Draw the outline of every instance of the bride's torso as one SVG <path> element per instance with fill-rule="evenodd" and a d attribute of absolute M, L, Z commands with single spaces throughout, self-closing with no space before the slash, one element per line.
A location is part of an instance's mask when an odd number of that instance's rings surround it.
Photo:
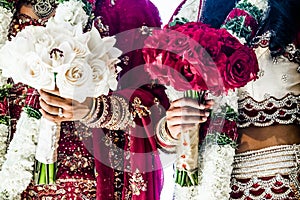
<path fill-rule="evenodd" d="M 244 87 L 239 89 L 239 132 L 240 138 L 238 152 L 260 149 L 265 147 L 284 144 L 291 144 L 300 143 L 299 109 L 300 107 L 300 82 L 299 63 L 289 61 L 294 57 L 299 55 L 299 49 L 297 54 L 297 50 L 292 44 L 284 56 L 280 56 L 276 60 L 272 59 L 269 49 L 265 46 L 263 48 L 260 44 L 255 50 L 258 60 L 260 69 L 258 79 L 249 83 Z"/>

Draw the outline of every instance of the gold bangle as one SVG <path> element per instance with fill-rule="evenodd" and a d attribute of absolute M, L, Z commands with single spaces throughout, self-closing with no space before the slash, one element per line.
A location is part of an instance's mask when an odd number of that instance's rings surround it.
<path fill-rule="evenodd" d="M 96 107 L 95 111 L 91 118 L 87 121 L 84 122 L 88 127 L 93 128 L 100 128 L 101 123 L 105 121 L 107 118 L 109 114 L 109 106 L 107 97 L 103 96 L 101 96 L 97 98 L 96 104 L 95 108 Z"/>
<path fill-rule="evenodd" d="M 102 127 L 104 127 L 111 130 L 126 130 L 129 126 L 133 124 L 131 120 L 131 114 L 129 110 L 129 105 L 126 100 L 122 97 L 117 95 L 114 95 L 110 97 L 111 103 L 111 108 L 112 116 L 109 122 L 102 124 Z"/>
<path fill-rule="evenodd" d="M 156 136 L 158 141 L 160 145 L 161 146 L 166 148 L 170 148 L 176 146 L 178 142 L 178 139 L 173 138 L 167 129 L 166 124 L 166 119 L 164 116 L 158 123 L 156 129 Z"/>
<path fill-rule="evenodd" d="M 96 99 L 94 98 L 92 98 L 92 106 L 88 114 L 81 119 L 80 121 L 85 122 L 89 121 L 92 117 L 94 113 L 96 110 Z"/>

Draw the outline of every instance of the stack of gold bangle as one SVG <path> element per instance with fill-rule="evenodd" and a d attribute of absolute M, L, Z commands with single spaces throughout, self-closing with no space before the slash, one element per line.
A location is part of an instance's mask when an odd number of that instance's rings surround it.
<path fill-rule="evenodd" d="M 175 148 L 178 142 L 178 139 L 176 139 L 173 137 L 172 137 L 167 128 L 166 123 L 166 119 L 164 116 L 158 123 L 156 129 L 156 135 L 157 141 L 160 146 L 165 149 L 169 152 L 174 152 L 175 150 Z"/>
<path fill-rule="evenodd" d="M 104 128 L 112 130 L 125 130 L 128 126 L 132 124 L 131 114 L 129 110 L 129 105 L 126 100 L 122 97 L 115 95 L 111 95 L 113 96 L 102 96 L 98 98 L 97 99 L 96 103 L 93 104 L 95 108 L 92 108 L 91 113 L 85 118 L 80 121 L 84 122 L 88 127 L 93 128 Z"/>
<path fill-rule="evenodd" d="M 94 101 L 93 105 L 93 108 L 92 108 L 90 113 L 86 116 L 88 117 L 83 118 L 81 121 L 89 127 L 92 128 L 99 128 L 101 124 L 101 123 L 105 121 L 109 113 L 109 105 L 107 97 L 103 96 L 101 96 L 92 100 Z"/>

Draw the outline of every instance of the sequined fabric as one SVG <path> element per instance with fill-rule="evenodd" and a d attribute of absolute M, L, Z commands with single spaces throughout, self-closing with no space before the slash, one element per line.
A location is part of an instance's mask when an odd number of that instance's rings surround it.
<path fill-rule="evenodd" d="M 280 145 L 278 146 L 274 146 L 258 150 L 250 151 L 242 153 L 236 155 L 234 160 L 233 167 L 231 185 L 232 190 L 230 199 L 244 199 L 249 200 L 274 199 L 272 200 L 282 199 L 286 200 L 290 199 L 292 200 L 299 199 L 300 179 L 299 145 Z"/>
<path fill-rule="evenodd" d="M 259 62 L 260 70 L 258 74 L 259 78 L 256 80 L 249 83 L 244 87 L 238 90 L 239 100 L 239 115 L 238 126 L 242 128 L 252 126 L 263 127 L 278 124 L 299 124 L 300 120 L 299 116 L 300 110 L 299 104 L 300 100 L 300 75 L 297 71 L 299 64 L 293 61 L 295 56 L 290 57 L 292 51 L 287 51 L 291 48 L 286 49 L 288 54 L 277 57 L 275 60 L 270 57 L 270 52 L 267 47 L 269 38 L 266 33 L 258 38 L 258 40 L 255 45 L 256 47 L 255 51 Z"/>
<path fill-rule="evenodd" d="M 57 177 L 56 185 L 37 185 L 31 184 L 22 195 L 22 199 L 45 199 L 49 200 L 70 199 L 82 200 L 89 199 L 96 199 L 96 178 L 94 172 L 94 162 L 93 157 L 85 146 L 89 144 L 88 138 L 81 137 L 91 130 L 89 130 L 78 122 L 61 122 L 61 133 L 58 150 Z"/>
<path fill-rule="evenodd" d="M 278 124 L 300 124 L 300 95 L 296 96 L 292 94 L 287 94 L 286 96 L 280 99 L 277 99 L 273 97 L 269 97 L 265 100 L 260 102 L 256 101 L 251 97 L 249 96 L 239 102 L 239 109 L 238 124 L 240 128 L 252 126 L 263 127 Z"/>

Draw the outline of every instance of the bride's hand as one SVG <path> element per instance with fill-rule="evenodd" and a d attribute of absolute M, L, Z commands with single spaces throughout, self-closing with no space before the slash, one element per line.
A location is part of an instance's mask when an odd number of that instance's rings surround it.
<path fill-rule="evenodd" d="M 64 98 L 59 95 L 59 91 L 57 89 L 55 90 L 50 90 L 42 89 L 39 91 L 40 95 L 40 102 L 41 110 L 40 110 L 42 114 L 45 118 L 55 122 L 80 120 L 85 117 L 90 112 L 90 108 L 92 105 L 92 98 L 87 98 L 83 103 L 79 103 L 78 101 L 67 98 Z"/>
<path fill-rule="evenodd" d="M 181 132 L 187 131 L 193 129 L 196 123 L 197 124 L 202 123 L 206 121 L 210 113 L 209 113 L 208 109 L 210 109 L 213 104 L 213 100 L 208 100 L 203 104 L 199 104 L 197 100 L 189 98 L 182 98 L 171 103 L 170 107 L 167 111 L 166 113 L 167 127 L 172 137 L 178 139 Z"/>

